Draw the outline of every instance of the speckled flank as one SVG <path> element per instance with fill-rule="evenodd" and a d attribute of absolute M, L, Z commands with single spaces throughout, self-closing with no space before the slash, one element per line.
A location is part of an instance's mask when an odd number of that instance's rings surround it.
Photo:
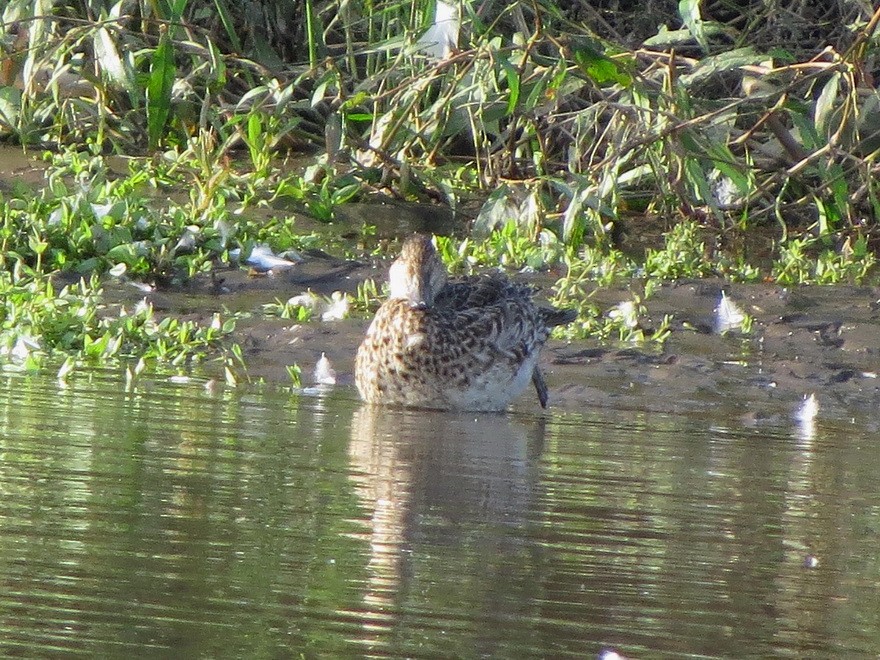
<path fill-rule="evenodd" d="M 415 235 L 406 242 L 390 273 L 391 296 L 378 311 L 358 351 L 356 361 L 356 384 L 363 399 L 369 403 L 399 405 L 441 409 L 502 410 L 527 387 L 530 380 L 535 384 L 542 405 L 546 405 L 546 388 L 536 365 L 540 350 L 548 336 L 550 326 L 573 321 L 574 314 L 565 310 L 538 307 L 531 301 L 532 291 L 528 286 L 512 283 L 500 274 L 447 282 L 446 272 L 429 238 Z"/>

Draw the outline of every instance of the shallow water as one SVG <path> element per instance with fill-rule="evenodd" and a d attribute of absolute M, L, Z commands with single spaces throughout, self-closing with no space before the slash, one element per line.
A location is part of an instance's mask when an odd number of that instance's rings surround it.
<path fill-rule="evenodd" d="M 0 655 L 6 656 L 345 657 L 591 657 L 608 647 L 631 657 L 862 657 L 880 649 L 880 459 L 875 432 L 836 422 L 745 428 L 734 418 L 608 410 L 483 415 L 375 410 L 360 406 L 349 387 L 318 396 L 297 396 L 272 387 L 207 390 L 199 383 L 144 382 L 126 394 L 117 373 L 74 376 L 65 388 L 46 376 L 1 375 L 0 389 Z"/>

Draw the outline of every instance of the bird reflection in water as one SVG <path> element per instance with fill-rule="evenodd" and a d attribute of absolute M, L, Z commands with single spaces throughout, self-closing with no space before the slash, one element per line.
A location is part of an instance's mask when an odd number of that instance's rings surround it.
<path fill-rule="evenodd" d="M 532 504 L 538 477 L 538 460 L 543 444 L 545 418 L 533 418 L 523 422 L 511 416 L 491 414 L 458 414 L 364 406 L 354 414 L 349 451 L 352 479 L 365 516 L 363 538 L 369 545 L 368 575 L 363 597 L 373 643 L 381 644 L 405 607 L 417 607 L 420 612 L 456 606 L 448 603 L 414 603 L 412 599 L 448 596 L 457 591 L 462 600 L 475 595 L 482 617 L 505 616 L 505 606 L 485 595 L 500 582 L 509 582 L 510 564 L 520 567 L 530 562 L 524 542 L 524 530 Z M 456 589 L 421 591 L 413 585 L 436 578 L 456 580 Z M 509 603 L 529 601 L 526 597 L 506 599 Z"/>

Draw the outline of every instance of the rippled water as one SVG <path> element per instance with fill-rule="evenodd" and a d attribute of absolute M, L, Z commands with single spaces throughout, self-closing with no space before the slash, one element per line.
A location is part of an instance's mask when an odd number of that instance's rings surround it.
<path fill-rule="evenodd" d="M 295 396 L 272 388 L 207 391 L 199 384 L 146 383 L 126 394 L 116 374 L 77 376 L 64 388 L 49 377 L 2 375 L 0 387 L 0 655 L 47 655 L 207 657 L 594 657 L 605 647 L 634 658 L 692 656 L 864 657 L 880 650 L 880 455 L 876 433 L 821 419 L 815 429 L 775 426 L 744 428 L 734 420 L 604 410 L 467 416 L 361 408 L 349 388 L 318 397 Z"/>

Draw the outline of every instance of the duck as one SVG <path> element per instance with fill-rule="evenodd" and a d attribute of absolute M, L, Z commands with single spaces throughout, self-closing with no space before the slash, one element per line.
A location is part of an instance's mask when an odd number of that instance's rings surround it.
<path fill-rule="evenodd" d="M 538 363 L 540 353 L 553 327 L 572 322 L 576 317 L 576 311 L 535 304 L 533 287 L 512 281 L 499 272 L 451 280 L 430 236 L 417 234 L 406 239 L 397 258 L 389 269 L 389 296 L 376 313 L 357 352 L 355 363 L 355 382 L 361 398 L 368 404 L 386 405 L 445 410 L 498 412 L 504 410 L 532 383 L 543 408 L 548 405 L 548 389 Z"/>

